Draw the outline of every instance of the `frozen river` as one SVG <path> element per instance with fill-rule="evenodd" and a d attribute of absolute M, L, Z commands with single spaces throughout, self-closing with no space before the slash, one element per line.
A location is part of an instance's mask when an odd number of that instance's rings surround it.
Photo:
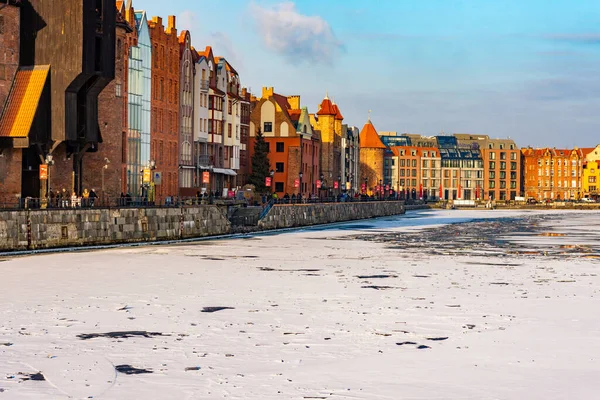
<path fill-rule="evenodd" d="M 7 399 L 468 399 L 597 399 L 600 392 L 600 277 L 600 212 L 527 212 L 497 211 L 431 211 L 410 213 L 403 216 L 272 235 L 185 244 L 0 259 L 0 400 Z"/>

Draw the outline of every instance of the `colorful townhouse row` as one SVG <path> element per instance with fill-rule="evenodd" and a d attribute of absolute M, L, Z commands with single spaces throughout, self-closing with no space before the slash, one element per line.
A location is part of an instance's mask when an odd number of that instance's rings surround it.
<path fill-rule="evenodd" d="M 160 200 L 170 196 L 194 196 L 198 189 L 216 191 L 241 185 L 247 179 L 250 95 L 242 86 L 237 70 L 224 58 L 214 55 L 210 45 L 199 51 L 193 47 L 191 33 L 187 31 L 178 32 L 175 16 L 169 16 L 165 24 L 160 17 L 148 18 L 146 11 L 135 9 L 131 0 L 63 0 L 59 8 L 52 0 L 0 0 L 0 31 L 0 77 L 0 195 L 7 197 L 44 197 L 50 190 L 59 191 L 65 188 L 80 194 L 86 188 L 93 188 L 107 198 L 119 197 L 123 193 Z"/>
<path fill-rule="evenodd" d="M 493 139 L 486 135 L 461 134 L 433 136 L 429 137 L 413 134 L 399 135 L 395 132 L 382 132 L 380 136 L 384 149 L 384 161 L 383 184 L 402 194 L 405 198 L 437 200 L 501 200 L 532 199 L 537 201 L 556 200 L 579 200 L 583 198 L 597 199 L 600 179 L 600 145 L 595 148 L 558 149 L 554 148 L 519 148 L 512 139 Z"/>
<path fill-rule="evenodd" d="M 327 95 L 312 113 L 298 95 L 284 96 L 265 86 L 258 98 L 242 87 L 239 74 L 229 61 L 214 54 L 212 47 L 194 48 L 191 31 L 178 32 L 175 16 L 149 18 L 145 11 L 134 8 L 132 0 L 62 0 L 60 8 L 53 0 L 0 0 L 0 139 L 0 198 L 47 197 L 49 190 L 81 193 L 92 188 L 105 200 L 127 194 L 161 202 L 170 197 L 193 196 L 202 191 L 226 195 L 248 183 L 256 134 L 261 131 L 269 147 L 270 170 L 269 189 L 277 194 L 330 195 L 343 193 L 398 194 L 403 198 L 438 200 L 513 200 L 522 196 L 538 200 L 596 198 L 598 193 L 600 148 L 549 149 L 519 148 L 512 139 L 493 139 L 485 135 L 463 134 L 432 136 L 378 132 L 369 119 L 362 129 L 345 124 L 341 108 Z"/>

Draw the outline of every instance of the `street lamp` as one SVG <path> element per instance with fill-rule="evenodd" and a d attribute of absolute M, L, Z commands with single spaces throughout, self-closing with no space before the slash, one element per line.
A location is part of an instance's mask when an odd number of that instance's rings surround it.
<path fill-rule="evenodd" d="M 102 205 L 105 205 L 105 171 L 108 167 L 108 164 L 110 164 L 110 160 L 108 158 L 104 158 L 104 165 L 102 168 L 101 172 L 102 192 Z"/>
<path fill-rule="evenodd" d="M 300 197 L 302 195 L 303 183 L 303 172 L 300 172 L 299 175 L 299 193 Z"/>
<path fill-rule="evenodd" d="M 383 182 L 381 178 L 379 181 L 379 192 L 378 194 L 380 199 L 382 198 L 381 194 L 383 191 L 383 190 L 382 186 Z"/>
<path fill-rule="evenodd" d="M 269 173 L 271 178 L 271 190 L 273 194 L 275 192 L 274 183 L 274 176 L 275 172 L 272 168 Z"/>

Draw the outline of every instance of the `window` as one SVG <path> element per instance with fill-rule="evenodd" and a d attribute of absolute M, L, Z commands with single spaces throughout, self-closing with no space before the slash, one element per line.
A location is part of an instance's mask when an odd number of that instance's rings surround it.
<path fill-rule="evenodd" d="M 506 181 L 500 181 L 500 187 L 501 189 L 505 189 L 506 187 Z"/>
<path fill-rule="evenodd" d="M 516 172 L 511 172 L 510 174 L 510 178 L 514 180 L 517 179 L 517 175 Z"/>
<path fill-rule="evenodd" d="M 272 132 L 272 123 L 270 122 L 266 122 L 264 123 L 263 132 Z"/>
<path fill-rule="evenodd" d="M 230 123 L 228 123 L 228 138 L 231 138 L 232 136 L 232 124 Z"/>
<path fill-rule="evenodd" d="M 412 176 L 415 177 L 417 176 L 417 171 L 416 169 L 412 169 Z"/>
<path fill-rule="evenodd" d="M 589 176 L 588 179 L 588 183 L 596 183 L 596 176 Z"/>
<path fill-rule="evenodd" d="M 276 142 L 276 152 L 284 152 L 284 142 Z"/>
<path fill-rule="evenodd" d="M 492 170 L 496 168 L 496 163 L 494 161 L 490 161 L 489 164 L 489 169 Z"/>
<path fill-rule="evenodd" d="M 412 167 L 416 167 L 417 165 L 417 161 L 418 160 L 414 159 L 412 161 Z"/>
<path fill-rule="evenodd" d="M 504 171 L 500 171 L 500 179 L 506 179 L 506 172 Z"/>
<path fill-rule="evenodd" d="M 496 177 L 495 171 L 490 171 L 489 174 L 489 178 L 491 179 L 495 179 Z"/>
<path fill-rule="evenodd" d="M 500 162 L 500 169 L 505 170 L 506 168 L 506 162 Z"/>
<path fill-rule="evenodd" d="M 495 154 L 495 152 L 490 152 L 489 156 L 490 160 L 494 160 L 496 159 Z"/>
<path fill-rule="evenodd" d="M 517 158 L 517 153 L 515 152 L 511 152 L 510 157 L 511 160 L 516 160 Z M 560 159 L 559 161 L 559 166 L 560 164 Z"/>
<path fill-rule="evenodd" d="M 276 165 L 276 172 L 281 173 L 285 172 L 284 171 L 284 163 L 282 162 L 277 162 Z"/>
<path fill-rule="evenodd" d="M 489 187 L 490 189 L 494 189 L 495 187 L 495 181 L 491 180 L 490 182 L 489 180 Z"/>
<path fill-rule="evenodd" d="M 228 100 L 228 114 L 231 115 L 232 115 L 232 100 Z"/>
<path fill-rule="evenodd" d="M 501 152 L 500 155 L 500 159 L 502 160 L 506 160 L 506 152 Z"/>
<path fill-rule="evenodd" d="M 398 161 L 400 161 L 400 167 L 405 167 L 406 165 L 406 160 L 402 159 Z"/>
<path fill-rule="evenodd" d="M 283 192 L 284 190 L 284 183 L 282 182 L 276 182 L 275 185 L 275 191 L 278 192 Z"/>
<path fill-rule="evenodd" d="M 428 160 L 423 160 L 422 163 L 423 168 L 428 168 Z"/>
<path fill-rule="evenodd" d="M 117 97 L 121 97 L 122 95 L 122 87 L 120 83 L 117 83 L 115 86 L 115 96 Z"/>

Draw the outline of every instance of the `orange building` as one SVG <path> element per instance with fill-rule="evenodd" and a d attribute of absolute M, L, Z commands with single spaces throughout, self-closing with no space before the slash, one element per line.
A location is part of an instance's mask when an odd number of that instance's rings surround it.
<path fill-rule="evenodd" d="M 424 199 L 432 200 L 438 198 L 442 175 L 441 164 L 441 157 L 438 149 L 433 147 L 399 146 L 394 146 L 390 148 L 394 155 L 394 166 L 395 176 L 392 177 L 393 189 L 397 191 L 401 198 Z"/>
<path fill-rule="evenodd" d="M 271 88 L 263 88 L 261 99 L 252 98 L 252 106 L 253 110 L 250 117 L 249 159 L 254 153 L 254 143 L 257 130 L 260 129 L 269 147 L 269 158 L 273 175 L 272 190 L 280 196 L 302 193 L 304 197 L 317 193 L 316 182 L 319 178 L 320 137 L 318 131 L 313 130 L 307 108 L 300 106 L 300 96 L 285 96 L 278 94 Z"/>
<path fill-rule="evenodd" d="M 585 157 L 584 151 L 576 147 L 574 149 L 536 148 L 522 148 L 524 193 L 526 198 L 540 201 L 549 200 L 577 200 L 581 197 L 582 189 L 583 164 Z"/>
<path fill-rule="evenodd" d="M 168 196 L 178 196 L 178 185 L 179 168 L 178 162 L 179 120 L 179 93 L 180 71 L 180 46 L 177 33 L 175 16 L 169 16 L 166 30 L 161 17 L 153 17 L 149 24 L 152 47 L 152 88 L 151 111 L 151 158 L 156 164 L 156 171 L 162 173 L 162 183 L 156 185 L 156 194 L 158 202 Z"/>

